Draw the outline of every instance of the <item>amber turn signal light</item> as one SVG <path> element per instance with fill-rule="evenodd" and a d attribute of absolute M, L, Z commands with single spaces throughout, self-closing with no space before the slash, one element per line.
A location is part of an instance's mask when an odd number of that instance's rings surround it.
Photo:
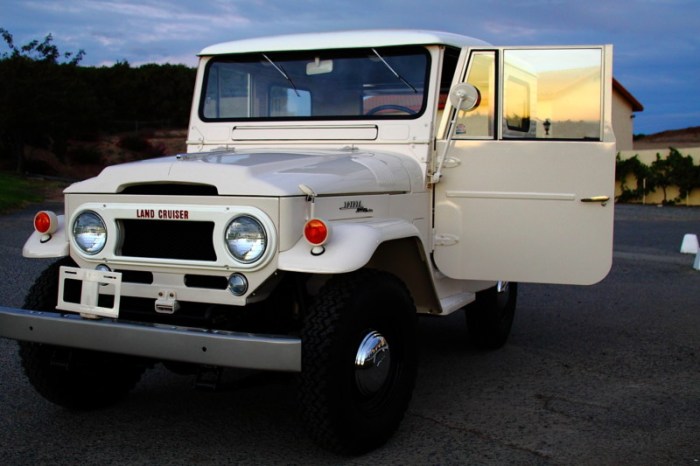
<path fill-rule="evenodd" d="M 41 234 L 53 234 L 58 228 L 58 217 L 54 212 L 50 211 L 39 211 L 35 216 L 33 221 L 34 227 L 37 232 Z"/>
<path fill-rule="evenodd" d="M 314 218 L 307 221 L 304 227 L 304 235 L 306 240 L 313 246 L 320 246 L 326 243 L 330 235 L 330 227 L 326 222 L 318 218 Z"/>

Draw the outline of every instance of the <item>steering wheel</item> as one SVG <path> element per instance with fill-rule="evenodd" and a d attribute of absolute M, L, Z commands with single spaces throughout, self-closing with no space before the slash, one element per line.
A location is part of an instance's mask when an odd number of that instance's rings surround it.
<path fill-rule="evenodd" d="M 366 115 L 373 115 L 379 112 L 386 110 L 394 110 L 406 113 L 412 115 L 417 112 L 408 107 L 394 104 L 383 104 L 385 105 L 380 105 L 373 108 L 366 112 Z"/>

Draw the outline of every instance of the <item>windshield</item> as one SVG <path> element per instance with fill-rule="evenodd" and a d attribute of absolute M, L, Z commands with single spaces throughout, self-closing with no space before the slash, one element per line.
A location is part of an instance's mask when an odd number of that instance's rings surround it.
<path fill-rule="evenodd" d="M 327 119 L 405 119 L 416 118 L 423 113 L 426 101 L 430 59 L 427 50 L 421 47 L 379 48 L 275 53 L 256 53 L 215 57 L 207 64 L 204 87 L 199 111 L 203 121 L 241 121 Z"/>

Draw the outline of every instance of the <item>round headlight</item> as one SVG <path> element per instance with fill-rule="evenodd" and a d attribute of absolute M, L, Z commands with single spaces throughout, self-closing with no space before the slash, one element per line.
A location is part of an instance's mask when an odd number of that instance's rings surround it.
<path fill-rule="evenodd" d="M 103 220 L 98 214 L 92 211 L 86 211 L 78 215 L 74 221 L 72 230 L 75 241 L 82 251 L 88 254 L 93 255 L 99 253 L 104 247 L 107 237 L 107 231 Z"/>
<path fill-rule="evenodd" d="M 257 261 L 264 255 L 267 245 L 267 236 L 265 230 L 259 221 L 252 217 L 244 215 L 233 219 L 226 230 L 225 239 L 228 249 L 237 261 L 248 264 Z"/>

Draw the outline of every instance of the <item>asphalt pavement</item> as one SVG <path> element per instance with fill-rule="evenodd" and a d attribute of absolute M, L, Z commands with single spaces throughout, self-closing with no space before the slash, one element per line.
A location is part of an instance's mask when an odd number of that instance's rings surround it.
<path fill-rule="evenodd" d="M 13 341 L 0 339 L 0 464 L 166 465 L 193 464 L 442 464 L 645 464 L 700 465 L 700 272 L 692 268 L 694 256 L 679 253 L 684 233 L 700 234 L 700 209 L 617 205 L 614 266 L 606 280 L 589 287 L 522 284 L 511 338 L 503 349 L 487 353 L 468 347 L 462 313 L 442 318 L 421 318 L 419 327 L 421 359 L 414 398 L 399 431 L 384 447 L 360 457 L 340 457 L 319 449 L 303 434 L 296 408 L 293 376 L 227 370 L 221 391 L 194 391 L 192 378 L 172 374 L 160 366 L 148 372 L 127 401 L 111 408 L 88 412 L 70 412 L 41 399 L 24 378 Z M 30 231 L 35 207 L 0 218 L 0 306 L 20 306 L 31 282 L 50 261 L 22 259 L 21 248 Z"/>

